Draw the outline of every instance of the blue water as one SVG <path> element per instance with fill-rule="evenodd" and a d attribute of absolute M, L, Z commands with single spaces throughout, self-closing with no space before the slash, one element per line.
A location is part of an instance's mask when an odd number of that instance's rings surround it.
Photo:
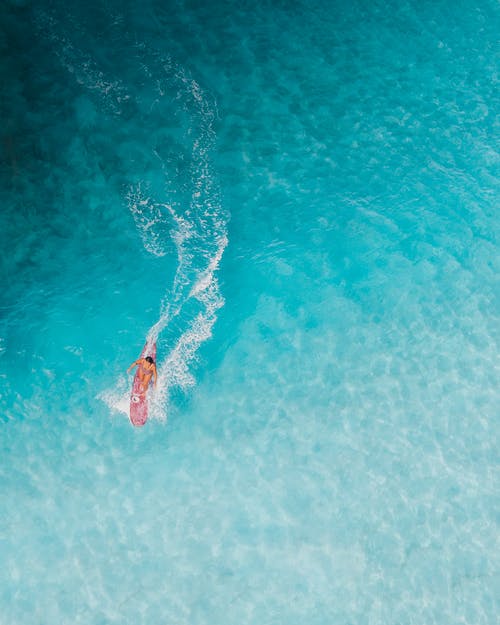
<path fill-rule="evenodd" d="M 493 624 L 499 611 L 499 264 L 498 46 L 500 13 L 497 2 L 320 2 L 91 2 L 78 4 L 11 1 L 4 4 L 0 26 L 1 112 L 0 483 L 0 625 L 116 624 L 319 625 Z M 148 337 L 158 339 L 159 386 L 146 427 L 135 430 L 128 421 L 129 366 Z"/>

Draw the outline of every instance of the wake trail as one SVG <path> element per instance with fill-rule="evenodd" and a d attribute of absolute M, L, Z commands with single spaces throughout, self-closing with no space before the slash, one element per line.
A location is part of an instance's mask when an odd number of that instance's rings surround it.
<path fill-rule="evenodd" d="M 216 104 L 187 70 L 170 57 L 140 43 L 129 46 L 133 65 L 127 74 L 129 80 L 110 78 L 94 61 L 91 56 L 81 51 L 66 34 L 60 35 L 60 24 L 52 15 L 40 14 L 39 22 L 50 40 L 61 63 L 102 106 L 103 111 L 115 116 L 122 115 L 124 104 L 135 113 L 132 123 L 142 146 L 147 149 L 142 173 L 134 171 L 134 179 L 128 186 L 124 198 L 144 247 L 152 255 L 159 257 L 176 255 L 176 267 L 172 282 L 167 288 L 160 304 L 158 317 L 147 333 L 147 343 L 159 342 L 158 352 L 164 356 L 157 361 L 158 383 L 156 392 L 150 394 L 150 417 L 163 420 L 167 418 L 171 393 L 174 388 L 186 389 L 195 384 L 194 367 L 200 347 L 212 334 L 218 311 L 224 304 L 217 275 L 221 259 L 228 244 L 227 228 L 228 216 L 222 205 L 219 186 L 212 162 L 216 139 L 214 125 L 217 118 Z M 99 395 L 113 410 L 128 414 L 130 388 L 126 376 L 121 376 L 114 387 Z M 174 130 L 167 129 L 173 118 L 179 123 Z M 153 134 L 140 127 L 139 122 L 153 129 Z M 178 146 L 177 152 L 172 152 L 171 145 Z M 71 33 L 78 27 L 73 23 Z"/>

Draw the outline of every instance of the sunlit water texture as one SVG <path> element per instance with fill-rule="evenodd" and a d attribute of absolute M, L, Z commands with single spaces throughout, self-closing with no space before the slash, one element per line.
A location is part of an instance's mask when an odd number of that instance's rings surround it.
<path fill-rule="evenodd" d="M 1 124 L 0 471 L 0 625 L 177 625 L 492 625 L 498 614 L 499 353 L 498 56 L 499 9 L 497 3 L 345 2 L 94 2 L 78 4 L 10 1 L 4 5 L 0 27 Z M 131 378 L 124 373 L 148 339 L 157 341 L 159 383 L 145 428 L 134 429 L 127 418 Z"/>

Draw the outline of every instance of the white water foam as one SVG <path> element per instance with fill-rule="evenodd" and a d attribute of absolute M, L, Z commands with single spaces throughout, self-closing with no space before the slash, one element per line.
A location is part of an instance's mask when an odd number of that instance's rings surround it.
<path fill-rule="evenodd" d="M 152 196 L 145 191 L 142 184 L 138 183 L 137 185 L 131 186 L 126 196 L 129 209 L 134 219 L 136 227 L 140 234 L 145 249 L 152 254 L 158 257 L 166 256 L 167 251 L 165 241 L 157 227 L 165 223 L 166 216 L 164 211 L 165 205 L 158 204 Z"/>
<path fill-rule="evenodd" d="M 176 248 L 178 262 L 173 284 L 163 301 L 159 318 L 148 334 L 148 341 L 156 340 L 160 334 L 179 313 L 188 301 L 194 298 L 201 304 L 201 310 L 197 313 L 158 367 L 159 381 L 152 403 L 152 416 L 161 419 L 166 418 L 170 389 L 174 387 L 186 388 L 196 383 L 191 368 L 201 344 L 212 336 L 212 328 L 217 318 L 217 310 L 225 304 L 218 285 L 217 270 L 227 243 L 227 216 L 221 205 L 219 191 L 212 168 L 210 156 L 215 142 L 214 121 L 216 117 L 216 111 L 197 82 L 188 76 L 185 70 L 169 59 L 159 59 L 166 79 L 176 81 L 182 88 L 176 94 L 182 105 L 192 112 L 193 127 L 198 123 L 198 132 L 192 144 L 191 157 L 191 174 L 192 190 L 190 203 L 182 213 L 176 213 L 171 205 L 167 207 L 175 224 L 170 234 Z M 168 88 L 158 80 L 157 87 L 159 97 L 168 92 Z"/>
<path fill-rule="evenodd" d="M 111 80 L 98 67 L 90 55 L 84 53 L 73 44 L 70 38 L 61 33 L 61 26 L 54 16 L 42 10 L 37 12 L 36 26 L 41 34 L 47 37 L 51 42 L 54 53 L 63 67 L 74 76 L 75 80 L 86 89 L 97 94 L 104 107 L 116 114 L 120 114 L 123 103 L 131 98 L 126 91 L 125 87 L 119 79 Z M 79 30 L 75 21 L 68 18 L 72 24 L 72 30 Z"/>
<path fill-rule="evenodd" d="M 217 278 L 217 270 L 227 243 L 227 215 L 221 204 L 219 190 L 211 160 L 216 138 L 213 126 L 216 118 L 216 107 L 197 82 L 171 58 L 147 49 L 144 44 L 136 44 L 134 61 L 150 87 L 150 115 L 161 109 L 162 99 L 169 105 L 173 103 L 188 115 L 189 125 L 185 132 L 184 143 L 190 145 L 190 200 L 183 205 L 174 195 L 177 180 L 171 178 L 169 165 L 152 146 L 152 153 L 159 161 L 164 178 L 165 197 L 156 198 L 148 179 L 132 183 L 124 196 L 146 251 L 158 257 L 165 256 L 173 246 L 178 259 L 175 276 L 161 303 L 159 317 L 148 333 L 147 342 L 161 341 L 160 354 L 165 348 L 165 355 L 157 359 L 158 381 L 156 392 L 151 392 L 150 417 L 162 420 L 167 418 L 170 393 L 175 388 L 187 389 L 195 383 L 193 367 L 200 345 L 211 337 L 218 309 L 224 305 Z M 67 37 L 60 35 L 61 27 L 48 14 L 40 14 L 39 26 L 47 32 L 62 65 L 89 91 L 97 93 L 102 104 L 110 112 L 119 116 L 123 102 L 134 100 L 133 90 L 128 91 L 122 81 L 108 78 L 90 57 L 76 48 Z M 113 387 L 100 394 L 100 398 L 113 410 L 128 415 L 131 380 L 122 375 Z M 160 335 L 185 308 L 187 303 L 195 300 L 198 304 L 181 333 L 162 342 Z M 136 102 L 139 108 L 144 102 Z M 168 189 L 174 190 L 169 197 Z"/>

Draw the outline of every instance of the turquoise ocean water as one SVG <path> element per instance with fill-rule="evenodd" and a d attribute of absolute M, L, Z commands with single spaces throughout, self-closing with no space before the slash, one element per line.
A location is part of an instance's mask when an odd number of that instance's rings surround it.
<path fill-rule="evenodd" d="M 4 2 L 0 24 L 1 111 L 0 484 L 0 625 L 206 624 L 211 625 L 491 625 L 499 615 L 499 354 L 498 49 L 500 14 L 497 2 L 278 1 L 257 3 L 220 1 L 44 3 Z M 129 366 L 148 337 L 157 337 L 160 382 L 146 427 L 134 430 L 128 421 Z"/>

